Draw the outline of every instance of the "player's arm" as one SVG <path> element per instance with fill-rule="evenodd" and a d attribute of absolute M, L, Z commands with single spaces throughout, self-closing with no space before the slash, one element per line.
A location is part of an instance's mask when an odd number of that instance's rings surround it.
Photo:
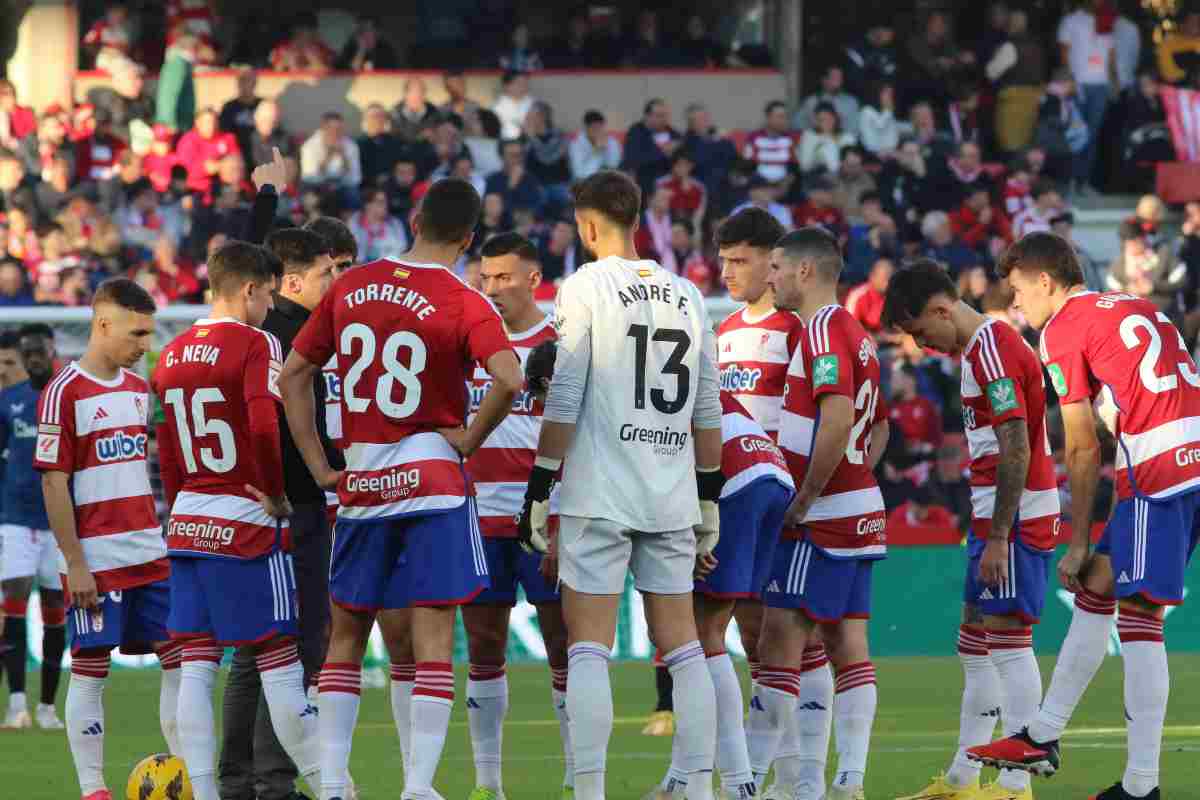
<path fill-rule="evenodd" d="M 158 445 L 160 476 L 163 488 L 164 498 L 168 510 L 172 509 L 177 495 L 183 485 L 184 473 L 179 452 L 168 424 L 164 422 L 156 426 L 156 438 Z"/>
<path fill-rule="evenodd" d="M 886 417 L 874 423 L 871 430 L 869 451 L 867 455 L 869 468 L 874 471 L 882 458 L 890 438 L 890 422 Z"/>
<path fill-rule="evenodd" d="M 1092 517 L 1101 464 L 1100 445 L 1090 402 L 1078 401 L 1061 405 L 1061 411 L 1065 434 L 1064 458 L 1071 492 L 1072 536 L 1067 552 L 1058 563 L 1060 582 L 1071 591 L 1079 591 L 1080 578 L 1088 559 Z"/>
<path fill-rule="evenodd" d="M 42 487 L 47 516 L 57 544 L 67 566 L 67 581 L 71 596 L 71 606 L 79 608 L 90 608 L 96 605 L 98 597 L 96 582 L 90 570 L 77 532 L 74 503 L 70 490 L 70 475 L 61 471 L 45 471 L 42 475 Z"/>
<path fill-rule="evenodd" d="M 316 404 L 313 380 L 321 369 L 321 365 L 309 361 L 294 346 L 285 361 L 278 379 L 278 384 L 287 421 L 294 443 L 315 481 L 324 489 L 332 489 L 337 486 L 341 474 L 330 466 L 325 450 L 320 440 L 316 422 Z"/>
<path fill-rule="evenodd" d="M 719 512 L 718 503 L 724 484 L 724 476 L 721 471 L 721 459 L 723 443 L 721 424 L 723 413 L 721 407 L 716 335 L 711 326 L 706 325 L 703 330 L 699 363 L 696 401 L 693 410 L 693 444 L 696 464 L 698 496 L 702 522 L 695 528 L 697 554 L 709 572 L 716 565 L 711 553 L 719 540 Z M 697 310 L 707 320 L 707 313 L 702 304 Z"/>
<path fill-rule="evenodd" d="M 555 325 L 558 337 L 552 376 L 547 394 L 534 467 L 530 475 L 523 509 L 518 525 L 518 535 L 524 547 L 544 553 L 548 546 L 546 534 L 549 511 L 549 497 L 563 460 L 573 439 L 590 372 L 592 343 L 591 338 L 592 312 L 582 273 L 576 273 L 562 284 L 557 301 Z"/>
<path fill-rule="evenodd" d="M 519 360 L 511 350 L 504 350 L 495 353 L 486 360 L 484 367 L 492 379 L 490 387 L 485 395 L 475 416 L 467 428 L 444 429 L 440 431 L 465 459 L 474 453 L 509 413 L 515 399 L 524 387 L 524 377 Z"/>
<path fill-rule="evenodd" d="M 980 564 L 980 579 L 987 585 L 1001 585 L 1008 580 L 1008 543 L 1027 478 L 1031 455 L 1027 424 L 1023 418 L 1011 418 L 993 427 L 998 444 L 998 461 L 995 474 L 996 490 L 991 527 Z"/>
<path fill-rule="evenodd" d="M 830 393 L 820 397 L 818 401 L 820 423 L 817 428 L 805 477 L 787 513 L 785 527 L 796 527 L 803 521 L 810 507 L 821 494 L 840 462 L 845 456 L 853 426 L 853 403 L 848 396 Z"/>

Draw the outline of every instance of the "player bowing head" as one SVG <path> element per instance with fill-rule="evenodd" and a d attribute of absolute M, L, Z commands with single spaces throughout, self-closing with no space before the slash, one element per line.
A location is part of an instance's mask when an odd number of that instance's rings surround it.
<path fill-rule="evenodd" d="M 219 249 L 208 261 L 209 282 L 215 300 L 219 299 L 237 319 L 255 327 L 260 327 L 268 312 L 273 306 L 273 293 L 276 289 L 283 270 L 279 259 L 261 246 L 239 241 L 231 241 Z"/>
<path fill-rule="evenodd" d="M 92 301 L 93 316 L 89 346 L 117 367 L 129 369 L 138 363 L 151 346 L 156 306 L 152 297 L 134 281 L 123 278 L 113 278 L 103 282 L 97 289 Z"/>
<path fill-rule="evenodd" d="M 974 749 L 972 753 L 985 763 L 1005 762 L 1049 774 L 1059 768 L 1058 740 L 1082 694 L 1101 663 L 1111 625 L 1114 593 L 1120 605 L 1117 624 L 1125 670 L 1124 706 L 1128 728 L 1128 761 L 1122 781 L 1095 796 L 1101 800 L 1158 797 L 1159 758 L 1169 685 L 1163 626 L 1164 607 L 1182 603 L 1185 570 L 1200 533 L 1200 425 L 1200 377 L 1180 332 L 1151 300 L 1128 293 L 1087 291 L 1076 252 L 1069 241 L 1049 232 L 1025 235 L 1005 252 L 997 268 L 1014 288 L 1015 304 L 1040 331 L 1040 355 L 1059 397 L 1065 437 L 1065 456 L 1072 501 L 1072 541 L 1057 566 L 1060 582 L 1075 594 L 1075 612 L 1046 696 L 1027 732 Z M 1117 501 L 1094 553 L 1090 547 L 1091 525 L 1101 462 L 1092 406 L 1104 390 L 1110 391 L 1118 411 Z"/>
<path fill-rule="evenodd" d="M 817 300 L 825 299 L 829 287 L 836 286 L 843 264 L 837 240 L 822 228 L 806 227 L 789 234 L 777 242 L 771 254 L 769 284 L 774 293 L 774 301 L 777 309 L 797 311 Z"/>
<path fill-rule="evenodd" d="M 922 346 L 962 357 L 961 398 L 971 461 L 972 512 L 959 647 L 965 678 L 958 750 L 947 772 L 910 800 L 935 796 L 966 797 L 978 788 L 980 765 L 969 758 L 965 749 L 990 742 L 998 706 L 1006 735 L 1018 734 L 1032 719 L 1040 701 L 1040 674 L 1032 645 L 1032 626 L 1041 618 L 1059 513 L 1055 466 L 1046 443 L 1046 397 L 1041 366 L 1033 351 L 1010 324 L 978 312 L 959 299 L 955 284 L 941 265 L 929 259 L 920 259 L 893 274 L 884 299 L 884 325 L 900 327 Z M 1002 770 L 997 784 L 1018 799 L 1029 791 L 1029 776 L 1020 771 Z"/>

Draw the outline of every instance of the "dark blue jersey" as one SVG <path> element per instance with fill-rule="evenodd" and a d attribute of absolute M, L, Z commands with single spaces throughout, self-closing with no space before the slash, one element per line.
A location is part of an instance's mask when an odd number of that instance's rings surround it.
<path fill-rule="evenodd" d="M 32 467 L 37 435 L 37 413 L 39 393 L 30 382 L 26 381 L 0 391 L 0 450 L 8 450 L 3 475 L 2 495 L 3 521 L 7 524 L 43 530 L 49 528 L 41 485 L 41 475 Z"/>

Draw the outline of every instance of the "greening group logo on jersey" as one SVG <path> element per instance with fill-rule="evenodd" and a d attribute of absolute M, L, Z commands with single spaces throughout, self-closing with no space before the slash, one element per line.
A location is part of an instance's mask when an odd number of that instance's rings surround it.
<path fill-rule="evenodd" d="M 1064 374 L 1061 367 L 1055 363 L 1051 363 L 1047 368 L 1050 375 L 1052 384 L 1060 398 L 1066 396 L 1068 392 L 1068 385 Z"/>
<path fill-rule="evenodd" d="M 830 354 L 821 356 L 815 359 L 813 366 L 814 383 L 814 387 L 819 387 L 825 385 L 837 384 L 839 381 L 839 365 L 838 356 Z"/>
<path fill-rule="evenodd" d="M 1018 407 L 1013 378 L 1003 378 L 989 383 L 987 392 L 993 414 L 1001 414 L 1012 410 Z"/>

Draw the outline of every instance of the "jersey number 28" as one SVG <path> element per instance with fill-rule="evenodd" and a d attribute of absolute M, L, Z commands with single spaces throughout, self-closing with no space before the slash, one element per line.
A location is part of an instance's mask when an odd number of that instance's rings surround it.
<path fill-rule="evenodd" d="M 392 419 L 403 419 L 414 413 L 420 405 L 422 387 L 419 378 L 427 363 L 427 349 L 425 343 L 412 331 L 397 331 L 389 336 L 383 343 L 380 359 L 384 372 L 377 380 L 373 398 L 381 413 Z M 361 354 L 346 373 L 342 388 L 343 401 L 350 412 L 359 413 L 367 412 L 372 399 L 358 396 L 356 391 L 363 374 L 376 358 L 377 344 L 375 332 L 367 325 L 353 322 L 341 331 L 339 354 L 346 357 L 352 356 L 355 342 L 361 343 Z M 398 382 L 403 390 L 400 402 L 393 399 L 393 387 Z M 409 351 L 408 365 L 400 362 L 401 348 Z"/>

